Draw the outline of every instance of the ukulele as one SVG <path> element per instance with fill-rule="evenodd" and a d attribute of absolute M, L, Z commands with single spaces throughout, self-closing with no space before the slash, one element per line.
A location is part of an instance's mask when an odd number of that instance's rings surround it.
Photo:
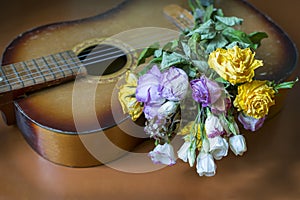
<path fill-rule="evenodd" d="M 192 26 L 192 18 L 187 11 L 181 8 L 188 8 L 187 1 L 183 0 L 168 0 L 151 2 L 139 0 L 127 0 L 106 12 L 95 16 L 83 19 L 46 25 L 25 32 L 12 41 L 3 54 L 0 72 L 0 108 L 2 112 L 4 121 L 9 125 L 16 124 L 24 136 L 29 145 L 40 155 L 50 161 L 61 165 L 75 167 L 86 167 L 99 165 L 117 159 L 133 149 L 144 140 L 142 121 L 134 122 L 126 115 L 122 111 L 117 98 L 118 87 L 122 82 L 122 78 L 126 71 L 135 69 L 137 64 L 138 52 L 142 49 L 156 42 L 163 44 L 178 37 L 180 29 Z M 245 31 L 264 31 L 268 33 L 269 38 L 258 52 L 258 56 L 265 61 L 265 68 L 258 75 L 279 81 L 286 80 L 295 66 L 297 56 L 294 44 L 282 30 L 265 16 L 245 1 L 237 0 L 222 0 L 217 2 L 216 6 L 222 8 L 225 13 L 243 17 L 246 23 L 248 18 L 250 23 L 242 25 Z M 283 59 L 284 55 L 289 55 L 289 59 Z M 274 41 L 279 41 L 274 45 Z"/>

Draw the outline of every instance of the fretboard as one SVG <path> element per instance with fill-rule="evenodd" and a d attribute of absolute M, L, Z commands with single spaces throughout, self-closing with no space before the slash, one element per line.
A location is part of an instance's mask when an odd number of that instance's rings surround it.
<path fill-rule="evenodd" d="M 67 51 L 47 56 L 22 62 L 7 65 L 0 67 L 0 94 L 13 91 L 23 90 L 30 87 L 30 91 L 34 90 L 35 86 L 39 86 L 40 89 L 42 85 L 48 86 L 62 82 L 65 80 L 68 80 L 75 76 L 82 65 L 80 61 L 75 54 L 71 51 Z"/>

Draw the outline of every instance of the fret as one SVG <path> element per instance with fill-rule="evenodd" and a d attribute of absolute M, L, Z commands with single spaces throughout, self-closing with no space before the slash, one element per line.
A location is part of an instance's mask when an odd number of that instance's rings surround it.
<path fill-rule="evenodd" d="M 11 90 L 13 90 L 18 89 L 23 87 L 23 84 L 19 75 L 18 73 L 17 75 L 15 68 L 13 64 L 9 64 L 11 65 L 2 66 L 2 72 L 5 74 L 6 78 L 6 83 L 10 85 Z"/>
<path fill-rule="evenodd" d="M 76 75 L 77 74 L 80 67 L 81 62 L 77 57 L 73 51 L 65 51 L 67 52 L 62 52 L 61 55 L 63 59 L 68 66 L 71 71 L 72 71 L 72 75 Z"/>
<path fill-rule="evenodd" d="M 60 53 L 52 55 L 54 60 L 55 60 L 56 63 L 60 68 L 65 75 L 65 77 L 70 76 L 72 75 L 72 71 L 65 62 Z"/>
<path fill-rule="evenodd" d="M 46 56 L 42 58 L 47 65 L 49 69 L 52 73 L 55 78 L 56 79 L 60 79 L 65 77 L 65 75 L 59 66 L 58 67 L 53 57 L 52 56 L 51 54 L 50 56 Z"/>
<path fill-rule="evenodd" d="M 44 83 L 45 81 L 45 79 L 42 73 L 36 64 L 33 60 L 31 60 L 23 62 L 27 67 L 30 73 L 30 74 L 35 81 L 36 84 Z"/>
<path fill-rule="evenodd" d="M 12 90 L 12 88 L 8 81 L 6 76 L 4 72 L 3 73 L 1 66 L 0 68 L 0 80 L 1 78 L 0 85 L 0 93 L 2 93 L 7 92 Z"/>
<path fill-rule="evenodd" d="M 15 63 L 14 66 L 15 66 L 15 70 L 16 70 L 20 77 L 22 82 L 23 82 L 23 87 L 27 87 L 35 84 L 35 78 L 34 80 L 29 70 L 26 65 L 22 62 L 18 62 L 20 63 Z"/>
<path fill-rule="evenodd" d="M 55 79 L 55 75 L 52 72 L 48 66 L 45 62 L 43 58 L 36 58 L 38 59 L 34 59 L 33 61 L 39 70 L 43 75 L 45 82 L 51 81 Z"/>
<path fill-rule="evenodd" d="M 32 61 L 32 62 L 35 66 L 37 70 L 40 75 L 44 80 L 45 83 L 47 81 L 44 74 L 40 68 L 38 64 L 37 64 L 35 59 L 34 59 L 30 61 Z"/>
<path fill-rule="evenodd" d="M 52 75 L 54 80 L 58 79 L 57 78 L 53 70 L 52 71 L 52 67 L 49 65 L 48 64 L 48 63 L 45 58 L 46 57 L 42 57 L 38 59 L 41 59 L 44 64 L 45 62 L 46 67 L 47 66 L 49 74 L 50 72 L 51 74 Z"/>
<path fill-rule="evenodd" d="M 15 66 L 16 65 L 12 64 L 10 65 L 14 72 L 17 78 L 19 83 L 23 85 L 21 86 L 24 87 L 25 86 L 23 81 L 19 73 L 18 72 L 18 71 Z"/>
<path fill-rule="evenodd" d="M 78 70 L 82 65 L 81 61 L 80 61 L 72 51 L 67 51 L 60 53 L 39 58 L 23 62 L 16 63 L 0 67 L 0 93 L 7 92 L 24 88 L 28 88 L 30 90 L 34 90 L 34 85 L 41 85 L 36 88 L 38 88 L 42 85 L 39 84 L 48 83 L 44 86 L 49 86 L 53 84 L 57 84 L 77 74 Z M 54 81 L 59 80 L 61 81 Z"/>

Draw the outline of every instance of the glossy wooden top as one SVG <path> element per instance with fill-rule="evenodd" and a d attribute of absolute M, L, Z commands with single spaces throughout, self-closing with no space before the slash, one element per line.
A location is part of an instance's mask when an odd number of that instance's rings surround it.
<path fill-rule="evenodd" d="M 300 99 L 299 84 L 289 94 L 286 100 L 286 105 L 283 111 L 265 124 L 263 128 L 256 133 L 246 134 L 248 146 L 248 151 L 243 157 L 237 158 L 231 154 L 217 163 L 217 175 L 212 178 L 198 177 L 195 171 L 186 164 L 178 161 L 177 165 L 146 173 L 129 173 L 106 166 L 78 169 L 64 167 L 53 164 L 40 157 L 29 147 L 16 127 L 8 127 L 0 120 L 0 199 L 154 199 L 208 199 L 300 199 L 300 148 L 299 144 L 300 138 L 298 126 L 300 109 L 298 103 Z M 30 28 L 48 23 L 71 19 L 75 19 L 99 13 L 105 9 L 109 3 L 103 2 L 103 6 L 96 6 L 96 0 L 87 0 L 83 1 L 75 0 L 62 1 L 54 0 L 50 2 L 33 0 L 28 1 L 16 0 L 10 0 L 1 11 L 0 32 L 1 30 L 0 45 L 1 51 L 18 34 Z M 300 2 L 295 0 L 288 0 L 284 1 L 274 0 L 270 2 L 255 0 L 248 0 L 267 14 L 289 34 L 296 44 L 300 47 L 299 27 L 297 22 Z M 128 162 L 126 167 L 137 167 L 136 163 Z M 148 143 L 144 143 L 139 149 L 151 147 Z M 57 5 L 59 11 L 55 11 Z"/>

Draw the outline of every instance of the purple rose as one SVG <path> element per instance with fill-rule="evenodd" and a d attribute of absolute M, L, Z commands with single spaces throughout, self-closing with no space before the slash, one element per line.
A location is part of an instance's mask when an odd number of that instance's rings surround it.
<path fill-rule="evenodd" d="M 182 100 L 185 96 L 188 88 L 188 77 L 186 73 L 181 69 L 173 67 L 172 67 L 165 71 L 162 75 L 162 81 L 161 83 L 163 87 L 162 90 L 162 96 L 167 99 L 171 101 L 178 101 Z"/>
<path fill-rule="evenodd" d="M 200 79 L 195 79 L 190 82 L 190 83 L 192 90 L 193 93 L 192 94 L 194 100 L 202 104 L 203 107 L 206 107 L 217 102 L 220 97 L 221 97 L 223 90 L 217 83 L 211 80 L 205 76 L 204 75 L 199 78 Z"/>
<path fill-rule="evenodd" d="M 155 65 L 145 74 L 141 76 L 138 80 L 136 91 L 136 97 L 137 101 L 145 103 L 150 104 L 154 103 L 155 104 L 164 102 L 165 100 L 161 95 L 162 86 L 161 85 L 161 81 L 162 75 L 158 67 Z"/>
<path fill-rule="evenodd" d="M 250 130 L 254 132 L 255 131 L 262 127 L 263 123 L 264 123 L 265 117 L 258 119 L 252 117 L 245 114 L 241 112 L 240 114 L 239 112 L 238 119 L 242 125 L 243 125 L 246 130 Z"/>

